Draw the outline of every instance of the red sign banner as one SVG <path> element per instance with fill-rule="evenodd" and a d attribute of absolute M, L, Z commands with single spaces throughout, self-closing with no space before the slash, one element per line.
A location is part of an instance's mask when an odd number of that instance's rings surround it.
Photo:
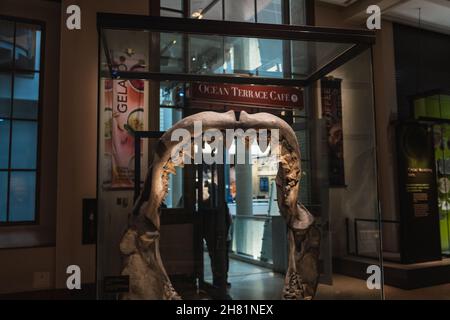
<path fill-rule="evenodd" d="M 232 103 L 244 105 L 267 107 L 289 108 L 296 109 L 303 109 L 303 93 L 302 89 L 295 87 L 288 87 L 253 85 L 216 84 L 210 83 L 195 83 L 190 87 L 189 98 L 193 100 L 209 101 L 213 102 Z"/>

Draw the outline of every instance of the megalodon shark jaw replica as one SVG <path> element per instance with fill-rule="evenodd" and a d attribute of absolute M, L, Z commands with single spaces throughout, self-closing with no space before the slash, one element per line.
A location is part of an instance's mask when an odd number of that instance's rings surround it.
<path fill-rule="evenodd" d="M 174 148 L 179 147 L 180 141 L 172 141 L 172 135 L 176 129 L 186 129 L 195 140 L 195 123 L 201 121 L 203 130 L 252 129 L 278 129 L 279 148 L 270 152 L 278 152 L 279 166 L 276 182 L 279 209 L 288 226 L 289 258 L 282 299 L 311 299 L 315 297 L 319 276 L 319 263 L 320 233 L 314 222 L 314 217 L 298 201 L 301 172 L 301 165 L 300 149 L 295 133 L 287 123 L 278 117 L 267 113 L 249 114 L 242 111 L 237 121 L 233 110 L 226 113 L 203 112 L 185 118 L 177 123 L 160 138 L 156 147 L 152 164 L 147 175 L 143 190 L 134 207 L 129 226 L 120 243 L 120 249 L 125 259 L 122 274 L 130 276 L 130 291 L 122 295 L 121 299 L 152 300 L 170 300 L 181 299 L 173 287 L 163 265 L 159 249 L 161 205 L 168 192 L 169 175 L 176 173 L 175 166 L 183 164 L 172 158 Z"/>

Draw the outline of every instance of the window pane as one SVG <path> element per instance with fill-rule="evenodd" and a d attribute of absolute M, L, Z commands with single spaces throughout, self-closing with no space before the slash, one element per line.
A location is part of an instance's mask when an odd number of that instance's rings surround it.
<path fill-rule="evenodd" d="M 183 86 L 177 84 L 173 82 L 163 82 L 160 86 L 160 106 L 175 107 L 182 108 L 184 101 L 184 95 L 185 95 Z M 179 111 L 181 116 L 181 110 Z M 161 111 L 162 113 L 162 108 Z"/>
<path fill-rule="evenodd" d="M 257 8 L 258 12 L 257 21 L 259 23 L 282 24 L 282 9 L 281 0 L 257 0 Z"/>
<path fill-rule="evenodd" d="M 178 10 L 182 10 L 183 5 L 182 4 L 182 0 L 161 0 L 160 5 L 161 7 L 173 9 Z"/>
<path fill-rule="evenodd" d="M 160 40 L 160 50 L 161 72 L 184 72 L 183 44 L 183 37 L 181 34 L 169 33 L 161 33 Z"/>
<path fill-rule="evenodd" d="M 8 173 L 6 172 L 0 172 L 0 222 L 6 222 L 7 214 L 6 212 L 7 208 L 7 185 Z"/>
<path fill-rule="evenodd" d="M 197 35 L 190 38 L 190 67 L 192 73 L 201 74 L 217 74 L 223 73 L 224 61 L 224 45 L 223 38 L 214 36 L 208 37 Z"/>
<path fill-rule="evenodd" d="M 166 131 L 170 129 L 171 127 L 182 119 L 182 112 L 180 109 L 170 108 L 160 108 L 160 131 Z"/>
<path fill-rule="evenodd" d="M 217 1 L 209 0 L 191 0 L 191 18 L 197 19 L 202 18 L 200 19 L 219 20 L 223 20 L 223 9 L 222 0 Z M 214 4 L 211 6 L 209 5 Z"/>
<path fill-rule="evenodd" d="M 160 15 L 164 17 L 170 17 L 183 18 L 183 14 L 181 13 L 165 10 L 160 10 Z"/>
<path fill-rule="evenodd" d="M 11 168 L 16 169 L 36 169 L 37 147 L 37 123 L 32 121 L 13 121 L 12 134 Z"/>
<path fill-rule="evenodd" d="M 14 23 L 9 21 L 4 20 L 0 20 L 0 67 L 12 67 L 12 61 L 14 41 Z"/>
<path fill-rule="evenodd" d="M 14 90 L 13 113 L 13 118 L 28 119 L 37 119 L 38 115 L 39 86 L 39 73 L 22 73 L 20 74 L 16 74 L 14 80 Z"/>
<path fill-rule="evenodd" d="M 9 73 L 0 73 L 0 118 L 3 117 L 10 117 L 11 101 L 11 74 Z M 0 52 L 1 50 L 1 43 L 0 45 Z"/>
<path fill-rule="evenodd" d="M 6 169 L 8 168 L 9 148 L 10 126 L 10 121 L 4 120 L 0 120 L 0 169 Z"/>
<path fill-rule="evenodd" d="M 305 0 L 290 0 L 290 17 L 291 21 L 290 21 L 292 25 L 306 25 L 306 9 Z"/>
<path fill-rule="evenodd" d="M 255 0 L 242 0 L 238 1 L 234 0 L 225 0 L 225 20 L 231 21 L 250 22 L 255 22 Z"/>
<path fill-rule="evenodd" d="M 10 185 L 10 222 L 29 221 L 33 221 L 35 217 L 35 203 L 36 181 L 36 172 L 11 172 Z"/>
<path fill-rule="evenodd" d="M 16 29 L 16 37 L 15 60 L 15 64 L 16 68 L 19 68 L 31 70 L 39 70 L 40 60 L 40 54 L 41 34 L 40 27 L 32 25 L 24 24 L 17 24 Z"/>

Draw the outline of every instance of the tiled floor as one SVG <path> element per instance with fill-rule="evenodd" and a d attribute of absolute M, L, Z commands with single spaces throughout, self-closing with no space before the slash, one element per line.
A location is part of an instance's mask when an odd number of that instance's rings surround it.
<path fill-rule="evenodd" d="M 275 273 L 268 269 L 232 259 L 230 263 L 229 281 L 232 285 L 229 291 L 229 293 L 234 300 L 279 300 L 283 285 L 283 275 Z M 381 299 L 381 295 L 380 291 L 367 289 L 366 282 L 362 280 L 341 275 L 335 274 L 333 277 L 333 285 L 319 285 L 316 299 L 318 300 L 371 299 Z M 386 299 L 406 299 L 410 300 L 419 299 L 446 299 L 450 300 L 450 284 L 438 286 L 413 290 L 404 290 L 387 286 L 385 288 Z M 210 271 L 205 274 L 207 280 L 211 276 Z M 205 260 L 205 268 L 208 264 Z"/>

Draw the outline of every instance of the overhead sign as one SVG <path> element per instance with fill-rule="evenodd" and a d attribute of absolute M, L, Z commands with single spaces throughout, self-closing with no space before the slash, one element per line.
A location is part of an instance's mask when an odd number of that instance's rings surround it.
<path fill-rule="evenodd" d="M 224 84 L 202 83 L 195 83 L 190 87 L 189 98 L 195 100 L 226 103 L 230 103 L 255 106 L 300 109 L 304 108 L 303 99 L 303 92 L 301 88 L 295 87 L 266 86 L 258 85 L 244 85 Z"/>

